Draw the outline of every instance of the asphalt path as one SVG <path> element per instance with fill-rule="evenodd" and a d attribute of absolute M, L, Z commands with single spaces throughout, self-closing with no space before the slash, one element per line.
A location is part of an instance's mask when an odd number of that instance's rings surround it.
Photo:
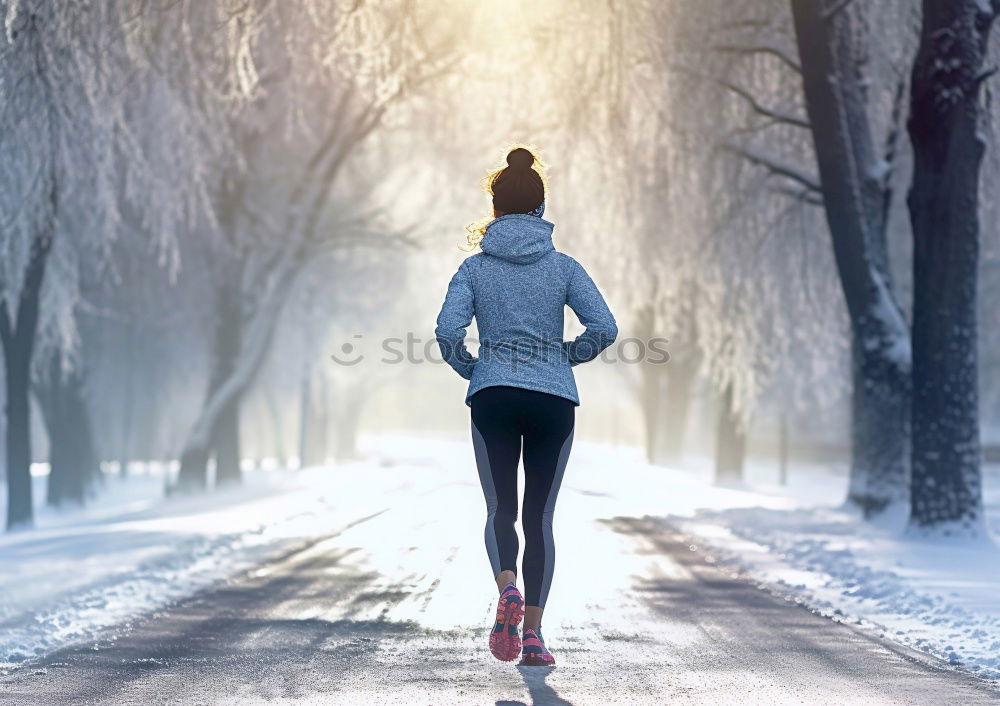
<path fill-rule="evenodd" d="M 990 685 L 950 666 L 851 626 L 826 619 L 719 566 L 668 522 L 659 518 L 606 515 L 607 503 L 575 503 L 573 513 L 557 517 L 557 572 L 543 628 L 558 665 L 553 669 L 520 667 L 492 659 L 486 644 L 495 597 L 482 544 L 481 505 L 469 502 L 469 488 L 446 482 L 391 496 L 392 505 L 353 520 L 334 533 L 300 542 L 283 555 L 175 605 L 112 631 L 105 638 L 66 648 L 0 678 L 0 702 L 22 705 L 144 704 L 540 704 L 980 704 L 1000 702 Z"/>

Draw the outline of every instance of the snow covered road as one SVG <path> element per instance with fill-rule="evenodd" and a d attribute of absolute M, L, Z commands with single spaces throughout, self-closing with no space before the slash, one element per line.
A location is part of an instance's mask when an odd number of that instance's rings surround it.
<path fill-rule="evenodd" d="M 494 661 L 485 642 L 495 599 L 482 540 L 483 501 L 473 474 L 448 471 L 411 472 L 425 461 L 411 458 L 403 473 L 376 467 L 353 481 L 379 493 L 366 492 L 363 506 L 346 502 L 330 511 L 331 530 L 283 543 L 281 552 L 180 602 L 14 670 L 0 680 L 0 703 L 23 704 L 504 704 L 597 704 L 726 703 L 891 704 L 996 703 L 999 695 L 988 684 L 935 659 L 823 617 L 755 585 L 719 563 L 669 521 L 638 515 L 633 504 L 615 501 L 602 489 L 568 479 L 556 513 L 557 571 L 544 623 L 547 640 L 560 663 L 553 671 L 522 668 Z"/>

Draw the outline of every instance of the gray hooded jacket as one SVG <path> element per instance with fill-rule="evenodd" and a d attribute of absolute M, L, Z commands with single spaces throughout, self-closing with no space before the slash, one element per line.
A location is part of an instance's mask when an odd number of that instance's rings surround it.
<path fill-rule="evenodd" d="M 617 325 L 598 288 L 581 265 L 571 257 L 555 250 L 550 236 L 555 225 L 540 217 L 545 204 L 532 214 L 506 214 L 491 222 L 481 243 L 482 252 L 466 258 L 450 282 L 434 333 L 445 361 L 464 378 L 470 380 L 465 402 L 471 406 L 470 396 L 482 388 L 499 385 L 512 386 L 554 394 L 580 404 L 572 367 L 595 358 L 617 338 Z M 587 329 L 573 341 L 563 341 L 564 307 L 568 305 Z M 481 342 L 478 357 L 470 355 L 463 340 L 474 315 L 476 319 Z"/>

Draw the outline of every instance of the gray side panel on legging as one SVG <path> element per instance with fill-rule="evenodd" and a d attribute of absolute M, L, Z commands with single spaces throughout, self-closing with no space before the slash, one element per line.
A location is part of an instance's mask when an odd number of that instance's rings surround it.
<path fill-rule="evenodd" d="M 567 463 L 572 444 L 575 427 L 570 431 L 563 444 L 559 455 L 553 479 L 542 514 L 542 528 L 545 551 L 545 560 L 539 602 L 539 606 L 544 608 L 553 576 L 555 552 L 552 523 L 555 503 Z"/>
<path fill-rule="evenodd" d="M 497 495 L 485 439 L 473 422 L 472 429 L 473 445 L 479 474 L 487 506 L 487 520 L 484 534 L 487 553 L 495 576 L 501 572 L 501 565 L 496 535 L 494 527 L 496 513 L 498 505 Z"/>

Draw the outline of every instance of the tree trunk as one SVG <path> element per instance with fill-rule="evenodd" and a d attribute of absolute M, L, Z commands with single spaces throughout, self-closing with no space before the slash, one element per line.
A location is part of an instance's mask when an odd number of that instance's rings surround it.
<path fill-rule="evenodd" d="M 893 296 L 889 279 L 885 224 L 890 192 L 887 185 L 888 165 L 875 150 L 868 116 L 863 77 L 858 74 L 859 58 L 853 54 L 851 9 L 820 0 L 791 0 L 802 69 L 805 100 L 811 127 L 827 220 L 831 234 L 835 258 L 851 324 L 853 385 L 852 464 L 848 502 L 860 507 L 868 517 L 892 503 L 905 500 L 908 469 L 910 382 L 910 343 L 906 322 Z"/>
<path fill-rule="evenodd" d="M 47 260 L 51 247 L 54 228 L 54 222 L 46 232 L 34 238 L 16 311 L 16 317 L 12 322 L 5 299 L 0 299 L 0 339 L 4 348 L 6 392 L 6 471 L 8 496 L 7 507 L 7 528 L 33 525 L 33 512 L 30 467 L 31 462 L 30 413 L 29 399 L 31 362 L 37 329 L 40 298 Z M 57 194 L 53 182 L 51 201 L 54 214 Z"/>
<path fill-rule="evenodd" d="M 241 454 L 239 430 L 240 410 L 243 391 L 233 396 L 221 410 L 214 426 L 212 437 L 216 463 L 216 486 L 241 483 Z M 240 298 L 233 291 L 222 291 L 219 301 L 219 323 L 216 329 L 216 359 L 218 363 L 216 382 L 220 385 L 222 381 L 231 378 L 235 371 L 242 347 L 243 315 Z"/>
<path fill-rule="evenodd" d="M 690 414 L 694 384 L 697 378 L 698 362 L 692 350 L 678 357 L 673 357 L 665 366 L 667 370 L 667 395 L 664 406 L 659 446 L 659 462 L 663 464 L 676 464 L 681 462 L 683 455 L 683 447 L 688 418 Z"/>
<path fill-rule="evenodd" d="M 325 463 L 326 451 L 327 401 L 326 381 L 322 377 L 318 378 L 309 371 L 303 377 L 301 392 L 300 431 L 300 467 L 316 466 Z M 312 370 L 310 365 L 307 369 Z"/>
<path fill-rule="evenodd" d="M 780 485 L 786 486 L 788 481 L 789 445 L 788 420 L 786 412 L 782 411 L 779 421 L 778 460 L 779 468 L 778 479 Z"/>
<path fill-rule="evenodd" d="M 18 337 L 9 345 L 5 345 L 6 415 L 6 473 L 8 497 L 7 506 L 7 528 L 33 525 L 32 493 L 30 472 L 31 452 L 29 392 L 30 359 L 33 340 Z"/>
<path fill-rule="evenodd" d="M 853 383 L 851 428 L 852 432 L 851 469 L 847 501 L 861 510 L 866 518 L 883 512 L 890 504 L 905 501 L 908 478 L 907 460 L 909 437 L 909 392 L 911 383 L 908 377 L 900 378 L 902 371 L 893 367 L 889 361 L 872 360 L 871 352 L 862 351 L 859 336 L 855 334 L 852 341 L 852 375 Z"/>
<path fill-rule="evenodd" d="M 121 441 L 119 449 L 119 475 L 123 480 L 128 474 L 128 468 L 132 453 L 134 377 L 136 342 L 134 332 L 134 325 L 126 324 L 124 362 L 122 373 L 124 378 L 123 383 L 122 418 Z"/>
<path fill-rule="evenodd" d="M 329 422 L 329 382 L 327 378 L 321 375 L 319 379 L 319 398 L 318 412 L 316 422 L 316 441 L 313 452 L 314 458 L 314 462 L 319 465 L 325 465 L 327 460 L 327 437 Z"/>
<path fill-rule="evenodd" d="M 642 380 L 641 398 L 645 428 L 645 442 L 646 458 L 649 463 L 655 464 L 661 462 L 661 442 L 665 433 L 664 422 L 664 409 L 667 405 L 667 372 L 662 364 L 643 362 L 641 370 Z"/>
<path fill-rule="evenodd" d="M 733 388 L 730 383 L 726 388 L 721 400 L 717 426 L 715 456 L 715 483 L 720 484 L 733 483 L 742 481 L 746 446 L 746 432 L 744 424 L 734 410 Z"/>
<path fill-rule="evenodd" d="M 297 252 L 289 252 L 272 265 L 269 278 L 255 272 L 255 280 L 248 285 L 264 290 L 254 293 L 258 303 L 250 315 L 245 316 L 243 276 L 226 278 L 225 284 L 235 288 L 233 296 L 219 295 L 217 304 L 222 314 L 216 327 L 215 356 L 208 394 L 202 409 L 190 433 L 181 456 L 181 467 L 177 482 L 178 490 L 198 490 L 207 486 L 207 464 L 219 420 L 230 405 L 238 405 L 266 358 L 279 317 L 294 279 L 299 256 Z M 226 313 L 240 311 L 239 315 Z"/>
<path fill-rule="evenodd" d="M 101 477 L 90 414 L 84 394 L 84 374 L 78 367 L 68 372 L 62 371 L 62 355 L 57 353 L 51 356 L 45 376 L 35 383 L 35 393 L 48 433 L 50 473 L 48 479 L 46 497 L 47 504 L 57 507 L 67 503 L 83 504 L 93 486 Z"/>
<path fill-rule="evenodd" d="M 182 452 L 180 460 L 180 468 L 176 482 L 173 486 L 168 487 L 168 495 L 176 493 L 187 493 L 206 490 L 208 483 L 207 469 L 210 453 L 208 444 L 189 444 Z"/>
<path fill-rule="evenodd" d="M 657 463 L 659 456 L 659 443 L 660 439 L 662 410 L 666 393 L 666 372 L 663 370 L 664 366 L 653 363 L 644 357 L 639 366 L 639 382 L 636 388 L 644 424 L 644 443 L 646 460 L 650 463 Z M 653 304 L 646 303 L 636 311 L 636 335 L 642 340 L 647 341 L 652 337 L 656 316 Z"/>
<path fill-rule="evenodd" d="M 356 459 L 360 455 L 357 448 L 357 439 L 360 426 L 360 417 L 364 404 L 367 400 L 365 387 L 360 383 L 346 386 L 341 398 L 341 405 L 338 411 L 336 424 L 334 432 L 335 458 L 338 462 Z"/>
<path fill-rule="evenodd" d="M 220 409 L 208 423 L 210 431 L 206 434 L 191 435 L 182 453 L 176 491 L 184 492 L 202 491 L 208 487 L 208 462 L 212 454 L 213 447 L 219 440 L 219 422 L 226 409 Z M 227 373 L 233 362 L 219 357 L 219 344 L 224 326 L 218 324 L 215 331 L 216 339 L 216 351 L 213 357 L 213 368 L 210 375 L 206 402 L 219 394 L 219 389 L 225 380 Z"/>
<path fill-rule="evenodd" d="M 176 490 L 184 492 L 205 490 L 208 485 L 208 462 L 214 452 L 216 461 L 216 483 L 237 483 L 241 480 L 239 438 L 239 397 L 234 397 L 214 415 L 209 438 L 191 437 L 183 452 Z M 208 398 L 212 400 L 217 394 L 233 361 L 218 358 L 210 382 Z"/>
<path fill-rule="evenodd" d="M 217 486 L 238 484 L 242 481 L 241 462 L 241 451 L 239 425 L 240 421 L 240 399 L 236 399 L 224 409 L 220 414 L 215 427 L 212 446 L 215 452 L 216 468 L 215 482 Z"/>
<path fill-rule="evenodd" d="M 914 151 L 914 176 L 908 199 L 914 242 L 913 382 L 914 390 L 912 413 L 914 436 L 912 450 L 911 522 L 917 527 L 950 529 L 945 524 L 955 524 L 958 532 L 971 533 L 982 531 L 981 464 L 978 410 L 976 290 L 979 249 L 979 172 L 985 145 L 980 129 L 979 91 L 989 32 L 1000 6 L 997 0 L 990 5 L 982 0 L 924 0 L 921 42 L 911 76 L 911 113 L 908 127 Z"/>
<path fill-rule="evenodd" d="M 278 466 L 282 468 L 287 467 L 287 454 L 285 450 L 284 439 L 284 427 L 282 418 L 275 394 L 269 388 L 265 393 L 265 400 L 269 416 L 270 416 L 273 436 L 273 450 Z"/>
<path fill-rule="evenodd" d="M 645 427 L 645 439 L 646 458 L 649 463 L 665 465 L 680 462 L 684 433 L 691 401 L 691 393 L 698 366 L 697 354 L 692 345 L 695 335 L 694 325 L 689 325 L 682 335 L 681 350 L 661 360 L 659 351 L 652 357 L 648 355 L 641 365 L 641 387 L 639 391 Z M 653 306 L 647 304 L 637 313 L 637 334 L 648 343 L 657 336 L 654 323 L 656 318 Z M 686 296 L 676 304 L 689 312 L 691 287 L 684 289 Z M 689 323 L 693 323 L 693 313 L 688 317 Z"/>
<path fill-rule="evenodd" d="M 304 366 L 302 378 L 300 382 L 299 447 L 299 468 L 303 468 L 309 465 L 310 455 L 311 427 L 313 423 L 311 386 L 311 367 L 307 362 Z"/>
<path fill-rule="evenodd" d="M 182 458 L 178 484 L 181 490 L 200 490 L 207 487 L 207 469 L 209 457 L 216 455 L 216 484 L 238 483 L 241 479 L 239 437 L 239 408 L 244 386 L 225 399 L 213 412 L 212 419 L 198 420 L 209 428 L 209 432 L 196 438 L 194 433 Z M 243 340 L 243 312 L 237 284 L 242 274 L 238 272 L 224 279 L 217 291 L 212 368 L 206 399 L 206 407 L 220 396 L 226 383 L 232 380 L 240 364 Z"/>

